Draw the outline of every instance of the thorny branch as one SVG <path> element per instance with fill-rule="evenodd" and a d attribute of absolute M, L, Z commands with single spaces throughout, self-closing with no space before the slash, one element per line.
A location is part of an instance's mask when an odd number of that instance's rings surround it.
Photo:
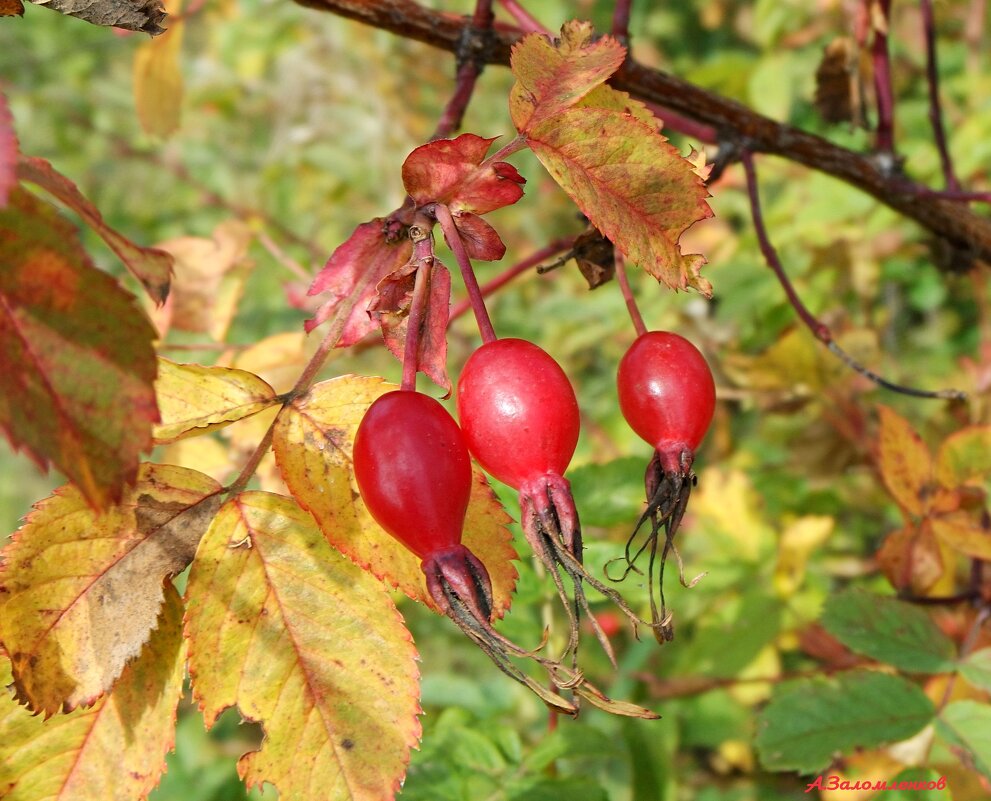
<path fill-rule="evenodd" d="M 720 141 L 741 143 L 751 152 L 778 155 L 851 184 L 924 227 L 947 242 L 964 257 L 991 263 L 991 221 L 952 201 L 924 194 L 924 189 L 887 168 L 891 159 L 880 160 L 839 146 L 822 137 L 760 115 L 744 105 L 708 91 L 689 82 L 629 58 L 610 83 L 644 101 L 662 104 L 684 117 L 710 127 L 718 133 Z M 467 20 L 459 15 L 427 9 L 412 0 L 294 0 L 307 7 L 340 15 L 452 52 L 457 52 Z M 496 22 L 484 57 L 487 63 L 508 65 L 511 47 L 521 35 L 519 30 Z"/>

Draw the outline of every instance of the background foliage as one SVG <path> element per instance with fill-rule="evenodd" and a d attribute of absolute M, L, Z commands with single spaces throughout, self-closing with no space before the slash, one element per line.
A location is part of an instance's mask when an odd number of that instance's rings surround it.
<path fill-rule="evenodd" d="M 991 643 L 965 604 L 920 612 L 928 628 L 904 648 L 881 648 L 882 635 L 848 632 L 843 606 L 863 591 L 891 594 L 877 554 L 889 533 L 906 525 L 879 454 L 877 403 L 892 406 L 936 453 L 947 436 L 967 425 L 987 424 L 991 322 L 986 272 L 950 273 L 919 229 L 850 187 L 782 160 L 760 161 L 765 218 L 790 275 L 810 308 L 828 321 L 844 348 L 887 377 L 932 388 L 956 386 L 973 394 L 967 405 L 892 397 L 842 367 L 802 329 L 758 251 L 738 166 L 712 187 L 714 217 L 689 232 L 692 248 L 707 254 L 714 299 L 669 293 L 645 275 L 632 276 L 649 327 L 675 329 L 699 344 L 716 373 L 721 403 L 697 464 L 701 482 L 681 534 L 688 571 L 709 573 L 694 590 L 672 589 L 678 638 L 664 648 L 615 633 L 621 671 L 609 690 L 659 710 L 660 722 L 618 720 L 591 711 L 550 731 L 540 704 L 503 678 L 443 619 L 408 601 L 400 605 L 422 656 L 424 735 L 401 796 L 410 799 L 694 799 L 718 801 L 802 798 L 810 773 L 891 779 L 905 769 L 948 778 L 949 789 L 931 797 L 987 798 L 988 744 L 972 749 L 967 767 L 957 757 L 965 713 L 987 722 L 988 659 L 969 660 L 964 682 L 948 680 L 961 640 L 975 656 Z M 171 333 L 162 352 L 179 361 L 249 365 L 281 392 L 305 363 L 298 335 L 307 313 L 286 303 L 285 285 L 307 285 L 287 264 L 312 274 L 357 224 L 401 204 L 399 167 L 408 151 L 429 138 L 451 86 L 452 58 L 415 43 L 276 0 L 220 0 L 199 7 L 184 24 L 177 63 L 183 86 L 180 127 L 167 138 L 145 132 L 136 108 L 144 108 L 146 128 L 168 129 L 157 85 L 139 77 L 145 37 L 122 36 L 29 6 L 25 19 L 3 19 L 0 70 L 24 153 L 44 157 L 76 182 L 110 222 L 143 245 L 188 236 L 207 237 L 232 219 L 242 222 L 247 251 L 230 281 L 244 284 L 227 332 Z M 622 298 L 612 283 L 590 293 L 572 264 L 542 277 L 528 275 L 495 296 L 489 308 L 502 335 L 534 339 L 560 361 L 578 388 L 585 428 L 570 476 L 590 541 L 586 562 L 597 567 L 617 554 L 640 510 L 642 472 L 650 450 L 627 429 L 615 402 L 615 365 L 633 337 Z M 848 146 L 869 149 L 870 133 L 822 123 L 812 104 L 815 71 L 825 45 L 848 28 L 844 3 L 696 0 L 682 3 L 635 3 L 631 27 L 636 57 Z M 894 666 L 869 681 L 897 680 L 919 706 L 978 701 L 894 748 L 851 749 L 827 771 L 832 752 L 775 759 L 758 734 L 758 714 L 801 722 L 809 712 L 788 702 L 815 690 L 773 693 L 782 682 L 873 661 Z M 967 25 L 979 2 L 951 0 L 937 5 L 943 100 L 957 172 L 965 186 L 987 186 L 991 154 L 991 79 L 986 30 Z M 229 711 L 208 735 L 192 705 L 183 704 L 168 772 L 152 799 L 241 799 L 233 761 L 261 736 Z M 896 4 L 892 34 L 899 147 L 911 176 L 939 186 L 939 162 L 928 125 L 919 16 L 914 4 Z M 524 201 L 491 217 L 509 246 L 506 265 L 578 227 L 573 208 L 528 152 L 512 158 L 528 181 Z M 234 474 L 227 451 L 244 452 L 264 428 L 253 419 L 208 438 L 163 447 L 159 460 L 199 467 L 222 481 Z M 4 448 L 0 460 L 0 531 L 12 532 L 31 504 L 62 482 Z M 462 127 L 484 136 L 510 135 L 508 70 L 487 69 Z M 527 567 L 505 631 L 530 641 L 538 638 L 549 587 Z M 399 365 L 373 344 L 335 355 L 325 374 L 355 372 L 398 380 Z M 548 28 L 578 16 L 608 30 L 611 3 L 547 1 L 533 7 Z M 969 564 L 943 545 L 944 571 L 926 592 L 949 596 L 967 586 Z M 463 317 L 452 330 L 449 369 L 455 375 L 477 341 L 474 324 Z M 130 282 L 100 240 L 84 229 L 85 243 L 100 266 Z M 848 720 L 855 721 L 857 690 L 836 684 L 831 691 L 851 702 Z M 584 659 L 608 682 L 608 664 L 589 648 Z M 443 8 L 470 14 L 472 3 L 451 1 Z M 511 514 L 518 517 L 512 492 L 498 488 Z M 885 698 L 894 690 L 881 687 L 864 697 Z M 483 265 L 482 282 L 500 269 Z"/>

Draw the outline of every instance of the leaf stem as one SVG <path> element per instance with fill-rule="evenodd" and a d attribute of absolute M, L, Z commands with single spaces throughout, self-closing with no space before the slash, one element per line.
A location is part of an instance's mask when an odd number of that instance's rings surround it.
<path fill-rule="evenodd" d="M 479 166 L 478 170 L 481 171 L 490 165 L 503 160 L 509 156 L 525 148 L 527 144 L 525 137 L 521 135 L 517 135 L 516 137 L 493 154 L 486 158 Z"/>
<path fill-rule="evenodd" d="M 741 150 L 740 157 L 745 173 L 752 218 L 759 245 L 766 262 L 777 278 L 789 301 L 801 320 L 812 333 L 849 367 L 883 388 L 902 394 L 923 398 L 946 399 L 965 399 L 967 394 L 953 389 L 934 391 L 923 390 L 890 382 L 857 362 L 844 351 L 835 341 L 830 328 L 815 317 L 804 304 L 787 275 L 776 251 L 769 239 L 761 211 L 757 178 L 752 154 L 747 150 Z"/>
<path fill-rule="evenodd" d="M 634 327 L 639 337 L 648 332 L 640 312 L 625 269 L 625 259 L 619 249 L 614 247 L 614 257 L 616 278 L 623 296 Z"/>
<path fill-rule="evenodd" d="M 330 352 L 339 342 L 351 313 L 363 295 L 363 290 L 372 279 L 373 271 L 367 271 L 365 276 L 359 281 L 352 293 L 339 304 L 331 320 L 326 334 L 291 390 L 283 395 L 283 405 L 261 440 L 238 475 L 225 489 L 227 496 L 234 496 L 243 491 L 255 473 L 259 465 L 271 446 L 275 427 L 284 408 L 296 398 L 302 395 L 311 387 Z"/>
<path fill-rule="evenodd" d="M 536 267 L 549 258 L 570 249 L 576 240 L 576 235 L 555 240 L 547 245 L 480 286 L 480 292 L 483 298 L 489 296 L 520 275 Z M 470 302 L 467 298 L 460 301 L 453 306 L 450 316 L 450 321 L 459 317 L 471 308 Z"/>
<path fill-rule="evenodd" d="M 458 262 L 468 295 L 483 342 L 487 343 L 497 340 L 496 335 L 487 311 L 481 291 L 459 232 L 449 209 L 444 204 L 436 204 L 434 213 L 441 226 L 448 244 Z"/>
<path fill-rule="evenodd" d="M 920 0 L 920 6 L 926 51 L 926 70 L 930 104 L 929 109 L 929 117 L 940 158 L 945 183 L 948 190 L 957 191 L 961 188 L 954 171 L 947 144 L 943 123 L 939 87 L 938 68 L 935 35 L 935 24 L 932 0 Z"/>

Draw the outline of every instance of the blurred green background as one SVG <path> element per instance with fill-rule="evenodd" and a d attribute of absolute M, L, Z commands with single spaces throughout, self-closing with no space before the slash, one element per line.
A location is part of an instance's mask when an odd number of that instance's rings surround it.
<path fill-rule="evenodd" d="M 676 329 L 700 345 L 716 374 L 721 405 L 697 464 L 701 483 L 680 536 L 687 572 L 709 575 L 691 591 L 669 583 L 678 639 L 660 649 L 620 627 L 614 636 L 620 668 L 615 678 L 591 639 L 583 652 L 590 674 L 611 693 L 647 704 L 664 715 L 658 722 L 616 720 L 593 711 L 551 728 L 539 703 L 506 679 L 445 620 L 398 598 L 422 658 L 424 739 L 412 759 L 402 798 L 426 801 L 675 801 L 769 801 L 807 797 L 803 778 L 762 772 L 753 755 L 754 714 L 778 678 L 818 667 L 804 639 L 827 594 L 847 581 L 885 589 L 872 555 L 900 518 L 874 474 L 870 422 L 876 401 L 897 407 L 932 443 L 966 422 L 988 422 L 981 376 L 989 361 L 988 288 L 984 275 L 947 273 L 921 230 L 848 186 L 777 159 L 760 158 L 761 189 L 769 231 L 800 294 L 854 356 L 890 378 L 932 388 L 956 386 L 979 394 L 967 409 L 891 396 L 842 368 L 803 331 L 757 248 L 738 166 L 711 187 L 715 217 L 689 232 L 693 248 L 706 253 L 714 300 L 670 293 L 639 273 L 632 278 L 648 327 Z M 147 38 L 122 36 L 29 5 L 24 19 L 0 19 L 0 74 L 24 153 L 47 158 L 94 202 L 110 223 L 144 245 L 180 236 L 208 236 L 219 223 L 236 218 L 250 225 L 252 269 L 225 343 L 171 333 L 162 352 L 177 360 L 210 363 L 281 332 L 298 332 L 307 314 L 285 300 L 294 262 L 311 275 L 358 223 L 396 208 L 403 199 L 399 168 L 409 150 L 428 139 L 452 85 L 452 56 L 346 21 L 277 0 L 217 0 L 202 6 L 183 24 L 181 127 L 166 140 L 144 133 L 135 110 L 134 57 Z M 490 309 L 499 334 L 536 340 L 562 363 L 578 389 L 585 427 L 571 474 L 594 569 L 618 554 L 642 507 L 642 472 L 651 450 L 628 430 L 617 409 L 614 366 L 633 338 L 623 302 L 613 282 L 590 293 L 572 264 L 543 276 L 524 276 L 493 298 Z M 814 107 L 815 73 L 825 45 L 851 27 L 839 0 L 694 0 L 680 3 L 633 2 L 633 49 L 638 58 L 853 148 L 870 149 L 870 132 L 822 123 Z M 976 41 L 966 33 L 973 2 L 938 3 L 941 86 L 957 173 L 965 185 L 987 185 L 991 151 L 991 74 L 985 28 Z M 182 706 L 175 753 L 153 801 L 218 801 L 245 797 L 233 764 L 261 735 L 231 712 L 208 734 L 191 702 Z M 892 33 L 899 147 L 911 177 L 942 185 L 928 121 L 920 22 L 915 5 L 896 4 Z M 511 158 L 528 180 L 524 200 L 489 217 L 510 247 L 503 266 L 580 227 L 574 209 L 528 153 Z M 0 533 L 12 532 L 33 503 L 60 483 L 5 447 L 0 452 Z M 509 137 L 509 71 L 490 67 L 480 81 L 463 130 Z M 505 631 L 529 642 L 538 640 L 554 590 L 532 570 L 524 552 L 520 591 Z M 336 356 L 326 373 L 359 372 L 399 380 L 400 365 L 375 345 Z M 530 7 L 549 28 L 576 16 L 609 28 L 611 3 L 543 1 Z M 479 339 L 467 315 L 452 327 L 449 366 L 453 377 Z M 119 276 L 122 270 L 99 240 L 82 232 L 99 265 Z M 953 797 L 978 799 L 961 773 Z M 433 4 L 467 14 L 472 2 Z M 512 492 L 500 489 L 509 511 L 518 517 Z M 503 268 L 483 263 L 482 283 Z M 645 589 L 625 587 L 643 609 Z M 685 154 L 691 142 L 672 136 Z"/>

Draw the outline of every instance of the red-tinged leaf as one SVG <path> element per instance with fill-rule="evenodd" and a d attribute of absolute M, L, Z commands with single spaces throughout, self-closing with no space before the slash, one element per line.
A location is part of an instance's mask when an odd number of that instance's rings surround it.
<path fill-rule="evenodd" d="M 49 162 L 39 158 L 20 157 L 18 164 L 18 174 L 21 179 L 40 186 L 74 211 L 100 236 L 144 287 L 150 297 L 158 304 L 164 303 L 169 293 L 173 260 L 170 254 L 157 249 L 141 247 L 107 225 L 97 208 L 83 196 L 73 182 L 56 171 Z"/>
<path fill-rule="evenodd" d="M 446 369 L 447 345 L 446 335 L 450 312 L 451 277 L 448 269 L 438 260 L 434 259 L 430 270 L 426 306 L 418 345 L 417 368 L 449 393 L 452 388 Z M 379 284 L 377 295 L 369 306 L 369 312 L 380 323 L 387 348 L 399 359 L 403 360 L 409 313 L 417 269 L 423 269 L 411 263 L 388 276 Z"/>
<path fill-rule="evenodd" d="M 933 474 L 933 466 L 929 450 L 907 421 L 888 407 L 879 406 L 880 424 L 878 447 L 878 466 L 883 481 L 892 496 L 905 512 L 916 517 L 925 515 Z"/>
<path fill-rule="evenodd" d="M 7 205 L 9 193 L 18 181 L 16 173 L 18 154 L 18 144 L 13 123 L 13 118 L 4 95 L 0 91 L 0 208 Z"/>
<path fill-rule="evenodd" d="M 22 447 L 44 468 L 52 462 L 75 483 L 90 504 L 101 509 L 120 498 L 125 484 L 133 482 L 140 453 L 151 446 L 152 424 L 160 420 L 153 387 L 157 366 L 152 343 L 156 334 L 132 295 L 121 288 L 111 277 L 94 268 L 78 241 L 76 229 L 47 204 L 22 189 L 14 189 L 8 207 L 0 211 L 0 363 L 0 424 L 16 449 Z"/>
<path fill-rule="evenodd" d="M 694 288 L 709 297 L 712 286 L 698 273 L 705 260 L 701 255 L 682 255 L 677 241 L 688 226 L 713 214 L 705 200 L 708 194 L 693 165 L 679 155 L 663 136 L 628 114 L 601 108 L 574 108 L 561 113 L 533 127 L 527 134 L 529 145 L 553 177 L 589 219 L 630 260 L 673 289 Z"/>
<path fill-rule="evenodd" d="M 0 0 L 0 17 L 13 16 L 23 16 L 24 12 L 24 8 L 22 0 Z"/>
<path fill-rule="evenodd" d="M 349 347 L 379 326 L 368 315 L 368 306 L 375 294 L 377 284 L 386 276 L 402 267 L 412 255 L 412 244 L 406 235 L 392 242 L 386 234 L 384 219 L 377 218 L 358 226 L 349 238 L 335 250 L 308 290 L 309 296 L 328 293 L 330 297 L 304 325 L 307 333 L 327 320 L 342 302 L 357 295 L 358 299 L 347 320 L 338 347 Z"/>
<path fill-rule="evenodd" d="M 505 255 L 506 247 L 494 228 L 478 215 L 464 212 L 452 215 L 455 225 L 459 232 L 469 258 L 486 261 L 495 261 L 500 259 Z M 445 233 L 445 242 L 447 238 Z"/>
<path fill-rule="evenodd" d="M 453 212 L 463 211 L 481 214 L 515 203 L 522 197 L 525 180 L 513 166 L 503 161 L 482 166 L 486 154 L 495 138 L 486 139 L 473 134 L 463 134 L 455 139 L 439 140 L 420 146 L 410 153 L 402 167 L 402 178 L 407 192 L 419 207 L 436 201 L 449 206 Z"/>
<path fill-rule="evenodd" d="M 560 42 L 555 46 L 544 35 L 532 34 L 525 37 L 512 48 L 511 67 L 516 80 L 510 99 L 510 109 L 513 121 L 520 133 L 529 133 L 533 128 L 573 106 L 596 87 L 604 83 L 622 64 L 626 56 L 626 49 L 614 38 L 605 36 L 593 42 L 594 30 L 591 23 L 572 20 L 562 26 Z"/>
<path fill-rule="evenodd" d="M 943 575 L 945 569 L 939 545 L 928 521 L 919 526 L 910 525 L 889 534 L 876 554 L 877 563 L 892 585 L 898 590 L 909 590 L 917 594 L 925 594 Z"/>

